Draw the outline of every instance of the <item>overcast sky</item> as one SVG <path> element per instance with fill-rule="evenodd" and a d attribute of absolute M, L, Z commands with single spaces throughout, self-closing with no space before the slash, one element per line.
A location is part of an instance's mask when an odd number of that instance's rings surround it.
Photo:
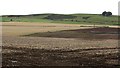
<path fill-rule="evenodd" d="M 118 3 L 120 0 L 0 0 L 0 15 L 20 15 L 31 14 L 46 13 L 54 13 L 65 14 L 80 13 L 87 13 L 96 14 L 100 14 L 104 11 L 111 11 L 114 15 L 118 15 Z"/>

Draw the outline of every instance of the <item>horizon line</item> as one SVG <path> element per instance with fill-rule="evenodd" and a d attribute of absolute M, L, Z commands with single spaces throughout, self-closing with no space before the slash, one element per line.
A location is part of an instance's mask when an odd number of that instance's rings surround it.
<path fill-rule="evenodd" d="M 34 13 L 32 14 L 6 14 L 0 15 L 0 16 L 4 16 L 13 15 L 29 15 L 42 14 L 61 14 L 65 15 L 76 14 L 89 14 L 93 15 L 91 14 L 96 15 L 98 14 L 99 15 L 98 13 L 71 13 L 67 14 L 63 13 Z M 120 16 L 118 15 L 112 15 L 115 16 Z M 102 13 L 101 12 L 101 14 L 102 14 Z"/>

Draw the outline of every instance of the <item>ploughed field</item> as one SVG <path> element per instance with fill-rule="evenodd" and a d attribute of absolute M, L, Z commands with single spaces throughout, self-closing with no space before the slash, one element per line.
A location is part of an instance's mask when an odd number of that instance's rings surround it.
<path fill-rule="evenodd" d="M 92 27 L 92 25 L 67 24 L 63 24 L 43 23 L 39 23 L 11 22 L 6 22 L 8 23 L 3 23 L 3 37 L 2 43 L 3 50 L 2 48 L 3 55 L 2 53 L 3 59 L 3 65 L 4 67 L 11 66 L 22 66 L 26 67 L 31 66 L 73 66 L 90 67 L 97 66 L 108 67 L 113 67 L 117 68 L 119 64 L 119 54 L 118 37 L 119 33 L 118 32 L 119 28 L 117 27 L 112 26 L 108 27 L 101 27 L 97 25 L 96 27 Z"/>

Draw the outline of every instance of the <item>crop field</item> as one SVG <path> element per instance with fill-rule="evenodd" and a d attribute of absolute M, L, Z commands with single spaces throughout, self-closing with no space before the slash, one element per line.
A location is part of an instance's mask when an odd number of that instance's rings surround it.
<path fill-rule="evenodd" d="M 54 23 L 56 24 L 52 23 L 30 23 L 26 22 L 28 23 L 24 22 L 3 22 L 2 27 L 3 25 L 3 36 L 17 36 L 29 34 L 40 32 L 50 32 L 64 30 L 79 29 L 79 28 L 83 29 L 86 27 L 79 27 L 83 25 L 69 24 L 58 24 Z M 94 26 L 92 25 L 91 25 L 89 26 Z M 85 28 L 90 28 L 88 27 L 87 27 Z"/>
<path fill-rule="evenodd" d="M 119 38 L 118 39 L 119 34 L 118 31 L 120 28 L 117 26 L 111 26 L 107 25 L 107 27 L 103 27 L 103 25 L 97 25 L 95 26 L 91 24 L 88 25 L 84 24 L 69 24 L 63 23 L 65 24 L 60 23 L 40 22 L 34 22 L 36 23 L 30 22 L 3 22 L 2 27 L 2 57 L 3 67 L 15 67 L 13 66 L 20 67 L 29 68 L 33 66 L 74 66 L 85 67 L 89 68 L 96 67 L 108 68 L 110 67 L 115 68 L 119 68 L 119 48 L 118 44 Z"/>

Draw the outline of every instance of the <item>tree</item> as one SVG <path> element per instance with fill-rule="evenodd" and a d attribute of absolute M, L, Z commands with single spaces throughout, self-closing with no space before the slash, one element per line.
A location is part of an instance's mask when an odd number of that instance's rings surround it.
<path fill-rule="evenodd" d="M 101 14 L 104 16 L 106 16 L 107 12 L 105 11 Z"/>
<path fill-rule="evenodd" d="M 107 12 L 107 16 L 111 16 L 112 14 L 112 12 Z"/>
<path fill-rule="evenodd" d="M 105 11 L 101 14 L 104 16 L 111 16 L 112 14 L 113 13 L 109 11 L 107 12 Z"/>

